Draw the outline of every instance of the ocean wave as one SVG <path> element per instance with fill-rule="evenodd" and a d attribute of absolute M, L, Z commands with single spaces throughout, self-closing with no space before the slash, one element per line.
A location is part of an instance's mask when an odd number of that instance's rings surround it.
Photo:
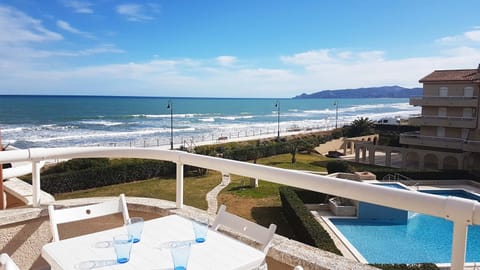
<path fill-rule="evenodd" d="M 251 119 L 255 117 L 251 115 L 246 115 L 244 116 L 228 116 L 216 117 L 216 118 L 224 120 L 230 120 L 247 119 Z"/>
<path fill-rule="evenodd" d="M 327 109 L 323 109 L 325 110 L 306 110 L 303 112 L 310 114 L 331 114 L 335 112 L 335 110 Z"/>
<path fill-rule="evenodd" d="M 3 128 L 2 131 L 4 133 L 9 133 L 20 132 L 26 129 L 23 127 L 13 127 L 11 128 Z"/>
<path fill-rule="evenodd" d="M 128 117 L 137 118 L 169 118 L 173 116 L 170 114 L 133 114 L 135 115 L 131 115 Z M 202 116 L 205 114 L 193 114 L 189 113 L 185 114 L 175 114 L 174 112 L 173 117 L 174 118 L 190 118 Z"/>
<path fill-rule="evenodd" d="M 109 132 L 87 133 L 80 133 L 72 135 L 57 136 L 51 137 L 40 137 L 25 139 L 26 141 L 35 142 L 65 141 L 78 140 L 97 138 L 129 138 L 135 136 L 139 136 L 156 134 L 161 133 L 166 133 L 171 131 L 170 128 L 159 128 L 155 129 L 142 130 L 130 131 Z M 195 131 L 195 127 L 188 127 L 184 128 L 175 128 L 173 132 L 184 132 Z"/>
<path fill-rule="evenodd" d="M 215 122 L 215 118 L 211 117 L 207 118 L 199 118 L 198 120 L 202 122 Z"/>
<path fill-rule="evenodd" d="M 79 123 L 89 125 L 93 125 L 110 126 L 116 126 L 124 124 L 124 122 L 115 122 L 104 120 L 85 120 L 83 121 L 79 121 Z"/>

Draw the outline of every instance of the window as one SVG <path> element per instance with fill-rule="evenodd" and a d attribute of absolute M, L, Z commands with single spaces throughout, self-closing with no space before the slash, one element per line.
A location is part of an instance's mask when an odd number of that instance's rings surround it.
<path fill-rule="evenodd" d="M 446 117 L 447 115 L 447 108 L 443 107 L 439 107 L 438 110 L 438 116 L 441 117 Z"/>
<path fill-rule="evenodd" d="M 468 118 L 472 118 L 473 116 L 473 108 L 464 108 L 463 111 L 463 117 Z"/>
<path fill-rule="evenodd" d="M 448 87 L 440 87 L 439 90 L 439 96 L 442 97 L 447 97 L 448 95 Z"/>
<path fill-rule="evenodd" d="M 445 128 L 443 127 L 437 127 L 437 136 L 440 137 L 445 137 Z"/>
<path fill-rule="evenodd" d="M 469 86 L 467 87 L 465 87 L 464 90 L 464 97 L 473 97 L 474 88 Z"/>

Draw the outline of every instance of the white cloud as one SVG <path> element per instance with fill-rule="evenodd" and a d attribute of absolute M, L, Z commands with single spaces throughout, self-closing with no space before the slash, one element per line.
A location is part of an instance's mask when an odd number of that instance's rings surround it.
<path fill-rule="evenodd" d="M 224 55 L 209 59 L 164 59 L 157 55 L 151 61 L 131 62 L 111 64 L 92 64 L 88 66 L 76 66 L 74 57 L 87 57 L 92 55 L 125 52 L 112 44 L 103 44 L 90 48 L 74 51 L 55 49 L 36 49 L 34 44 L 60 40 L 61 36 L 44 28 L 41 22 L 33 19 L 15 10 L 6 12 L 0 5 L 0 93 L 67 94 L 85 94 L 167 96 L 266 97 L 292 97 L 304 92 L 310 93 L 326 89 L 334 89 L 389 85 L 398 85 L 406 87 L 419 87 L 418 80 L 436 69 L 476 68 L 480 57 L 480 45 L 474 43 L 475 33 L 456 35 L 463 38 L 461 46 L 441 46 L 441 50 L 424 57 L 408 57 L 396 59 L 389 58 L 388 51 L 329 48 L 321 48 L 282 56 L 277 59 L 265 59 L 269 64 L 259 63 L 257 59 L 241 59 L 234 56 Z M 59 27 L 70 32 L 80 31 L 66 22 L 59 21 Z M 16 42 L 14 46 L 7 42 L 5 36 Z M 7 29 L 16 29 L 15 33 L 23 33 L 18 36 L 14 35 Z"/>
<path fill-rule="evenodd" d="M 216 58 L 216 62 L 217 61 L 219 65 L 225 66 L 229 66 L 233 64 L 237 61 L 237 58 L 233 56 L 220 56 Z"/>
<path fill-rule="evenodd" d="M 93 36 L 89 33 L 81 31 L 80 30 L 73 27 L 67 22 L 62 20 L 57 20 L 56 25 L 60 28 L 71 33 L 76 34 L 89 38 L 93 38 Z"/>
<path fill-rule="evenodd" d="M 316 50 L 299 53 L 292 56 L 282 56 L 281 59 L 284 63 L 287 63 L 299 65 L 306 65 L 318 63 L 332 62 L 333 60 L 330 55 L 330 50 L 328 49 L 319 49 L 321 50 Z"/>
<path fill-rule="evenodd" d="M 322 49 L 318 50 L 310 51 L 295 54 L 291 56 L 283 56 L 279 59 L 283 62 L 287 64 L 292 64 L 306 67 L 310 67 L 318 65 L 331 64 L 336 64 L 369 61 L 382 61 L 384 57 L 384 52 L 380 51 L 366 51 L 358 52 L 346 51 L 342 51 L 338 49 Z"/>
<path fill-rule="evenodd" d="M 464 33 L 464 36 L 468 39 L 472 41 L 480 41 L 480 30 L 472 30 L 474 31 L 469 31 Z"/>
<path fill-rule="evenodd" d="M 17 9 L 0 5 L 0 44 L 20 44 L 34 42 L 42 42 L 63 40 L 63 38 L 60 34 L 48 30 L 43 26 L 41 21 L 32 18 Z"/>
<path fill-rule="evenodd" d="M 74 51 L 67 51 L 59 50 L 53 51 L 39 50 L 31 51 L 29 54 L 30 57 L 35 58 L 60 57 L 70 57 L 89 56 L 98 54 L 111 53 L 124 53 L 125 51 L 117 48 L 113 45 L 109 44 L 103 44 L 92 48 Z"/>
<path fill-rule="evenodd" d="M 468 43 L 478 44 L 480 41 L 480 31 L 479 27 L 474 27 L 474 30 L 463 32 L 462 34 L 458 35 L 447 36 L 437 39 L 436 42 L 437 43 L 441 45 L 452 46 Z"/>
<path fill-rule="evenodd" d="M 92 4 L 90 2 L 80 1 L 70 0 L 72 1 L 65 0 L 67 1 L 64 1 L 65 6 L 72 8 L 73 8 L 76 13 L 79 13 L 90 14 L 94 13 L 93 9 L 91 8 Z"/>
<path fill-rule="evenodd" d="M 148 10 L 144 5 L 136 4 L 121 4 L 123 5 L 118 5 L 116 8 L 116 12 L 121 15 L 126 17 L 128 19 L 126 20 L 137 22 L 143 21 L 152 20 L 155 18 L 150 15 L 148 15 Z"/>
<path fill-rule="evenodd" d="M 254 97 L 292 97 L 303 92 L 311 93 L 320 90 L 389 85 L 398 85 L 406 87 L 420 87 L 418 80 L 436 69 L 475 68 L 480 57 L 480 49 L 465 47 L 461 49 L 446 51 L 436 56 L 398 59 L 388 59 L 383 53 L 361 52 L 351 52 L 349 60 L 345 60 L 345 55 L 341 50 L 329 49 L 324 50 L 339 52 L 327 57 L 329 61 L 323 62 L 302 60 L 301 70 L 297 65 L 292 66 L 290 62 L 275 68 L 268 68 L 251 64 L 242 58 L 242 66 L 233 65 L 229 66 L 218 65 L 217 61 L 189 59 L 156 59 L 151 61 L 72 68 L 64 67 L 60 68 L 38 69 L 20 67 L 14 76 L 7 76 L 5 72 L 0 72 L 0 80 L 3 84 L 20 89 L 27 81 L 36 81 L 27 88 L 52 95 L 51 89 L 62 89 L 71 94 L 80 94 L 87 89 L 102 90 L 89 94 L 135 95 L 162 96 L 169 95 L 181 96 Z M 116 50 L 115 47 L 106 46 L 74 53 L 65 56 L 86 55 L 97 52 Z M 283 56 L 281 60 L 296 59 L 300 56 L 312 55 L 308 52 Z M 0 92 L 7 90 L 1 87 Z"/>

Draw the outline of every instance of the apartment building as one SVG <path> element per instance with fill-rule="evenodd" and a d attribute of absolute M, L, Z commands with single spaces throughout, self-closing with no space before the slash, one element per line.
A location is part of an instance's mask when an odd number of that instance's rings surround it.
<path fill-rule="evenodd" d="M 403 156 L 405 167 L 410 167 L 422 169 L 459 169 L 480 170 L 480 126 L 479 109 L 480 77 L 480 66 L 476 69 L 450 70 L 437 70 L 426 76 L 419 81 L 423 84 L 423 96 L 410 98 L 410 105 L 423 107 L 420 116 L 408 119 L 410 124 L 420 126 L 420 131 L 400 134 L 400 143 L 406 145 L 409 149 Z"/>

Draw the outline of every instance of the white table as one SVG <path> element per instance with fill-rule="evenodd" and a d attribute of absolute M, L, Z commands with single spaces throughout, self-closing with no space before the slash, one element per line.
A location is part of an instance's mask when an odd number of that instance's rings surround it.
<path fill-rule="evenodd" d="M 154 269 L 159 270 L 174 269 L 169 249 L 162 246 L 171 241 L 194 240 L 194 235 L 191 220 L 175 215 L 145 221 L 141 241 L 133 245 L 129 263 L 105 266 L 97 269 Z M 265 254 L 261 251 L 216 231 L 209 230 L 206 242 L 192 244 L 187 270 L 214 269 L 251 269 L 261 264 L 265 258 Z M 42 249 L 42 257 L 51 265 L 52 269 L 73 269 L 76 264 L 90 260 L 100 261 L 115 260 L 116 256 L 113 247 L 97 247 L 99 242 L 112 241 L 114 235 L 126 233 L 126 227 L 122 227 L 63 240 L 46 244 Z"/>

